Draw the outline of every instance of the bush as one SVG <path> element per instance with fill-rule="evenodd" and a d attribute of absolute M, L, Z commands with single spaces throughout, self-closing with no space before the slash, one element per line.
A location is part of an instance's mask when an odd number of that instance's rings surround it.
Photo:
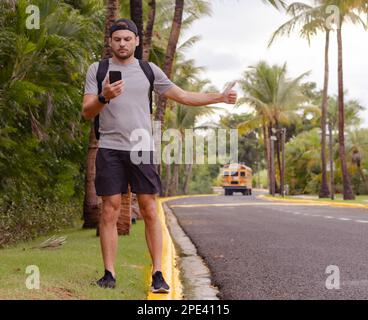
<path fill-rule="evenodd" d="M 17 203 L 1 203 L 0 220 L 0 247 L 2 247 L 19 242 L 31 240 L 38 236 L 48 234 L 52 232 L 58 232 L 63 228 L 76 226 L 81 216 L 81 202 L 76 200 L 68 202 L 52 202 L 35 197 L 28 197 Z"/>
<path fill-rule="evenodd" d="M 267 171 L 265 168 L 263 171 L 262 169 L 259 173 L 257 172 L 253 172 L 253 188 L 256 188 L 258 185 L 258 177 L 259 179 L 260 185 L 259 187 L 264 189 L 268 189 L 268 184 Z M 259 174 L 259 178 L 258 176 Z"/>
<path fill-rule="evenodd" d="M 213 180 L 212 185 L 216 187 L 222 187 L 223 181 L 223 176 L 224 175 L 220 174 L 214 179 Z"/>
<path fill-rule="evenodd" d="M 196 165 L 193 167 L 193 171 L 192 178 L 189 185 L 190 185 L 190 194 L 209 194 L 213 193 L 212 187 L 213 179 L 211 176 L 209 169 L 207 165 Z"/>

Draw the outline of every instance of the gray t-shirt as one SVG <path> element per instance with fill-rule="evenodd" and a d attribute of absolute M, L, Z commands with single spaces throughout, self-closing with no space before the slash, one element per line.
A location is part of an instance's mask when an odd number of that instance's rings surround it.
<path fill-rule="evenodd" d="M 119 150 L 132 151 L 139 144 L 139 149 L 145 151 L 150 151 L 155 150 L 152 134 L 152 122 L 149 105 L 149 98 L 148 94 L 150 85 L 149 81 L 141 68 L 137 59 L 132 63 L 127 65 L 117 64 L 110 57 L 109 64 L 109 71 L 121 71 L 125 85 L 123 93 L 106 104 L 100 113 L 99 123 L 100 139 L 98 147 Z M 174 85 L 167 77 L 165 73 L 156 65 L 150 61 L 150 65 L 155 75 L 154 87 L 154 91 L 159 94 L 163 94 Z M 98 87 L 96 77 L 98 66 L 98 62 L 94 62 L 89 68 L 86 77 L 85 94 L 98 94 Z"/>

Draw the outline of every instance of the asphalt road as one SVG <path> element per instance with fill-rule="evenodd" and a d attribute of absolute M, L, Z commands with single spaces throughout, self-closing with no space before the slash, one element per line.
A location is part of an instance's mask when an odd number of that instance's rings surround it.
<path fill-rule="evenodd" d="M 168 202 L 183 229 L 192 241 L 212 272 L 213 284 L 220 288 L 220 299 L 360 299 L 368 299 L 368 210 L 275 202 L 258 199 L 255 195 L 246 197 L 236 193 L 234 196 L 212 196 L 181 199 Z M 339 289 L 327 289 L 326 284 L 339 284 Z M 326 271 L 327 266 L 338 266 L 332 271 Z M 330 279 L 333 274 L 334 280 Z"/>

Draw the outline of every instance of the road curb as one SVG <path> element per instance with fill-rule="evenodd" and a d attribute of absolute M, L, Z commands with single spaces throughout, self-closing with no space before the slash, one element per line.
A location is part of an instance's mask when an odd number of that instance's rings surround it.
<path fill-rule="evenodd" d="M 216 194 L 210 194 L 208 195 L 198 195 L 182 196 L 159 198 L 157 200 L 157 210 L 160 220 L 162 224 L 163 234 L 163 246 L 162 269 L 163 274 L 166 280 L 169 284 L 171 289 L 169 294 L 155 294 L 148 291 L 147 300 L 183 300 L 183 287 L 180 278 L 180 271 L 177 262 L 179 257 L 178 256 L 172 239 L 167 226 L 163 206 L 163 202 L 179 199 L 191 197 L 216 196 Z M 147 276 L 148 278 L 147 282 L 151 283 L 151 276 L 150 272 Z"/>
<path fill-rule="evenodd" d="M 165 213 L 167 224 L 176 246 L 178 248 L 177 252 L 178 254 L 180 273 L 183 285 L 183 295 L 185 300 L 218 300 L 219 291 L 217 287 L 212 284 L 211 271 L 201 256 L 198 255 L 198 252 L 196 247 L 190 238 L 189 238 L 180 225 L 177 218 L 167 203 L 163 204 Z"/>
<path fill-rule="evenodd" d="M 268 196 L 261 195 L 257 197 L 265 200 L 277 202 L 283 202 L 304 203 L 321 205 L 325 205 L 333 207 L 344 207 L 353 208 L 368 209 L 368 205 L 360 204 L 340 203 L 333 203 L 322 201 L 309 200 L 301 199 L 287 199 L 277 198 L 277 199 L 266 197 Z"/>

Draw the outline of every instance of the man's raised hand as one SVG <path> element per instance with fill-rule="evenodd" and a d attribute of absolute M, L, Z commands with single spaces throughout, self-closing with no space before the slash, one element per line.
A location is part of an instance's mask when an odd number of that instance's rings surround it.
<path fill-rule="evenodd" d="M 124 84 L 125 86 L 124 80 L 122 80 L 115 82 L 112 84 L 110 84 L 108 75 L 105 80 L 105 83 L 101 95 L 108 101 L 118 96 L 123 93 L 124 89 Z"/>
<path fill-rule="evenodd" d="M 226 87 L 222 94 L 223 98 L 223 102 L 229 104 L 235 104 L 237 100 L 237 92 L 234 90 L 232 90 L 236 83 L 236 81 L 231 81 Z"/>

